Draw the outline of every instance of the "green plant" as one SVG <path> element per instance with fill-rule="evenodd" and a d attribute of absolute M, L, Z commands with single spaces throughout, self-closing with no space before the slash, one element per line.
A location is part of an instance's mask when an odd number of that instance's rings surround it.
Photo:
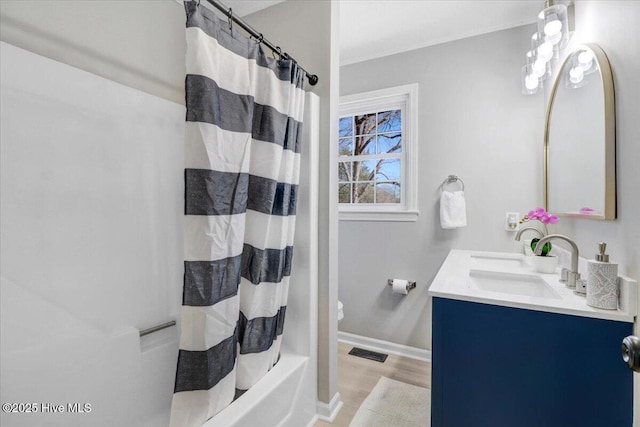
<path fill-rule="evenodd" d="M 545 243 L 543 247 L 542 246 L 541 256 L 549 256 L 550 251 L 552 246 L 550 242 L 546 242 L 548 243 Z M 535 253 L 535 250 L 540 239 L 541 238 L 533 238 L 531 242 L 531 248 Z"/>

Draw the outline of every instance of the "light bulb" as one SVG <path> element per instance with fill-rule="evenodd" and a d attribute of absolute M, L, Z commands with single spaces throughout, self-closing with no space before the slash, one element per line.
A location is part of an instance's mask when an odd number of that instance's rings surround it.
<path fill-rule="evenodd" d="M 593 53 L 590 51 L 586 50 L 581 52 L 578 56 L 578 61 L 580 65 L 583 70 L 587 70 L 591 67 L 594 57 Z"/>
<path fill-rule="evenodd" d="M 569 75 L 571 83 L 576 84 L 580 83 L 583 80 L 584 76 L 584 72 L 582 68 L 583 67 L 577 66 L 579 67 L 575 67 L 570 70 Z"/>
<path fill-rule="evenodd" d="M 534 72 L 538 77 L 543 77 L 546 73 L 546 63 L 544 60 L 540 59 L 536 59 L 532 65 L 532 68 Z"/>
<path fill-rule="evenodd" d="M 539 83 L 538 77 L 534 74 L 530 74 L 525 77 L 525 87 L 529 90 L 534 90 L 538 87 Z"/>
<path fill-rule="evenodd" d="M 548 42 L 556 46 L 564 47 L 568 39 L 568 21 L 567 6 L 560 4 L 556 4 L 546 8 L 538 14 L 537 23 L 537 29 L 544 41 Z"/>
<path fill-rule="evenodd" d="M 542 83 L 533 69 L 532 64 L 528 64 L 522 67 L 521 74 L 521 85 L 522 93 L 526 95 L 532 95 L 539 92 L 542 86 Z"/>
<path fill-rule="evenodd" d="M 593 59 L 593 55 L 591 51 L 586 50 L 581 52 L 578 56 L 578 60 L 581 64 L 585 64 L 590 63 Z"/>
<path fill-rule="evenodd" d="M 548 16 L 549 21 L 544 25 L 544 32 L 546 36 L 554 36 L 560 33 L 562 29 L 562 22 L 558 18 L 557 14 L 552 14 Z"/>
<path fill-rule="evenodd" d="M 553 44 L 545 41 L 537 48 L 538 52 L 538 57 L 546 62 L 550 60 L 553 56 Z"/>

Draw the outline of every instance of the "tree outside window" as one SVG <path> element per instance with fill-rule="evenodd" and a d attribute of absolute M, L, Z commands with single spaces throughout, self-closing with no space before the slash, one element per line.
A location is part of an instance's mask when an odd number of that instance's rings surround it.
<path fill-rule="evenodd" d="M 339 124 L 339 204 L 400 204 L 402 199 L 403 138 L 402 129 L 402 112 L 399 108 L 341 117 Z"/>

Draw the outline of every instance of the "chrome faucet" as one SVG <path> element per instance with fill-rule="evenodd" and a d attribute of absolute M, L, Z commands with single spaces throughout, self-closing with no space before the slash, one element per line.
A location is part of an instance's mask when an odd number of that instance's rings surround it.
<path fill-rule="evenodd" d="M 539 236 L 541 238 L 545 236 L 545 234 L 536 228 L 532 227 L 526 227 L 521 229 L 520 229 L 515 236 L 515 240 L 520 241 L 521 237 L 522 234 L 526 231 L 535 231 Z"/>
<path fill-rule="evenodd" d="M 552 240 L 557 239 L 563 240 L 570 244 L 572 249 L 571 260 L 571 268 L 568 274 L 567 281 L 567 286 L 574 289 L 576 285 L 576 281 L 580 279 L 580 275 L 578 271 L 579 249 L 575 242 L 567 236 L 559 234 L 550 234 L 540 239 L 537 243 L 534 253 L 536 255 L 541 255 L 544 245 Z"/>

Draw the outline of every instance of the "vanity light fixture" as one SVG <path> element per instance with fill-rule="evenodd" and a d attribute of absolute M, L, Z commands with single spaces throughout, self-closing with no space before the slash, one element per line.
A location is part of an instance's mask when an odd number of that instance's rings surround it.
<path fill-rule="evenodd" d="M 581 47 L 571 54 L 567 61 L 566 70 L 564 76 L 566 86 L 574 89 L 579 88 L 587 84 L 586 76 L 598 70 L 598 66 L 592 51 L 586 48 Z"/>
<path fill-rule="evenodd" d="M 594 60 L 594 56 L 592 51 L 584 49 L 580 52 L 577 57 L 578 58 L 578 62 L 580 66 L 583 70 L 585 75 L 593 73 L 597 70 L 597 66 Z"/>
<path fill-rule="evenodd" d="M 538 32 L 533 34 L 531 38 L 532 49 L 537 52 L 537 57 L 547 62 L 548 62 L 555 57 L 557 58 L 557 50 L 555 45 L 549 41 L 545 40 L 544 33 Z"/>
<path fill-rule="evenodd" d="M 527 61 L 527 65 L 531 65 L 533 72 L 537 75 L 540 80 L 544 80 L 551 75 L 551 69 L 549 63 L 538 56 L 536 51 L 532 50 L 526 53 L 526 57 Z"/>
<path fill-rule="evenodd" d="M 532 65 L 528 64 L 523 67 L 521 72 L 522 92 L 523 94 L 530 95 L 537 93 L 543 88 L 542 81 L 539 77 L 534 70 Z"/>
<path fill-rule="evenodd" d="M 550 1 L 548 1 L 545 8 L 538 15 L 537 23 L 538 27 L 538 32 L 542 34 L 545 42 L 547 42 L 558 48 L 564 48 L 569 40 L 568 15 L 567 6 L 563 4 L 554 4 Z"/>
<path fill-rule="evenodd" d="M 576 85 L 583 81 L 584 77 L 584 72 L 582 68 L 583 67 L 578 66 L 577 67 L 571 68 L 569 72 L 569 78 L 570 82 Z"/>
<path fill-rule="evenodd" d="M 523 94 L 534 94 L 539 92 L 545 79 L 551 76 L 551 61 L 558 59 L 560 49 L 564 48 L 568 43 L 570 31 L 568 6 L 556 0 L 545 0 L 544 9 L 537 15 L 537 32 L 531 36 L 531 51 L 526 53 L 527 66 L 523 68 L 521 76 L 522 90 Z M 583 69 L 585 73 L 590 66 L 589 58 L 585 57 Z M 538 80 L 535 85 L 532 75 L 537 76 Z M 573 6 L 569 1 L 569 6 Z"/>

